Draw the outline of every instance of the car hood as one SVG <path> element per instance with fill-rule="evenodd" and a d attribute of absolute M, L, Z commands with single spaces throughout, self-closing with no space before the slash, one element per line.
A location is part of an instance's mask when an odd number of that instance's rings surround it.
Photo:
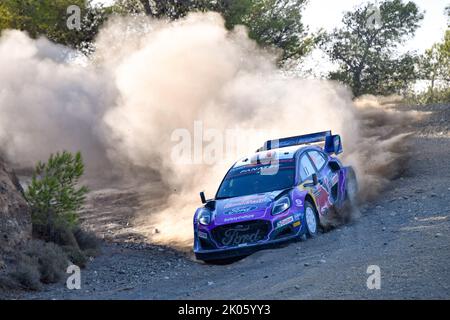
<path fill-rule="evenodd" d="M 278 195 L 285 190 L 274 191 L 265 193 L 255 194 L 232 198 L 216 200 L 216 203 L 214 213 L 214 220 L 216 225 L 225 224 L 243 221 L 263 218 L 265 216 L 273 201 Z"/>

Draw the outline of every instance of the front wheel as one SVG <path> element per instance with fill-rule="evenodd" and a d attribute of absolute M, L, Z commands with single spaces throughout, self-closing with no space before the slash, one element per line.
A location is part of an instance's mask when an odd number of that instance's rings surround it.
<path fill-rule="evenodd" d="M 315 237 L 318 233 L 319 226 L 319 222 L 316 209 L 315 208 L 310 202 L 305 202 L 305 218 L 306 226 L 307 236 L 311 237 Z"/>

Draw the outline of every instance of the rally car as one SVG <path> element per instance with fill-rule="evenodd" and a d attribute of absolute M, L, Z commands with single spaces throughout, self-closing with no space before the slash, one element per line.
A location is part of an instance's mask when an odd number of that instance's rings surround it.
<path fill-rule="evenodd" d="M 230 169 L 222 181 L 214 199 L 206 200 L 204 193 L 200 193 L 203 206 L 197 209 L 194 216 L 194 252 L 198 260 L 220 260 L 248 254 L 267 245 L 298 238 L 314 237 L 318 232 L 322 220 L 332 210 L 341 208 L 353 199 L 357 186 L 355 173 L 351 167 L 343 165 L 339 159 L 334 157 L 343 151 L 340 135 L 332 135 L 331 131 L 315 133 L 268 141 L 251 156 L 237 161 Z"/>

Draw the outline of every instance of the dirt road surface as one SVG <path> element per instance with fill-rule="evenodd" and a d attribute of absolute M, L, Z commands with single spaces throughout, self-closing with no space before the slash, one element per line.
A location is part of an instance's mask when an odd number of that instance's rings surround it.
<path fill-rule="evenodd" d="M 92 204 L 83 217 L 86 224 L 90 224 L 104 237 L 103 254 L 93 260 L 82 272 L 81 290 L 68 290 L 64 283 L 47 286 L 43 291 L 21 294 L 16 298 L 37 299 L 348 299 L 369 299 L 450 298 L 450 106 L 438 105 L 426 107 L 417 107 L 417 110 L 431 112 L 430 116 L 417 124 L 413 142 L 413 155 L 406 171 L 399 179 L 394 180 L 376 200 L 363 206 L 361 217 L 351 223 L 322 234 L 316 238 L 305 241 L 292 242 L 276 248 L 260 251 L 243 259 L 227 265 L 208 265 L 195 261 L 191 256 L 164 247 L 147 244 L 137 235 L 127 232 L 127 224 L 140 200 L 131 190 L 100 190 L 92 195 Z M 381 288 L 369 290 L 366 283 L 368 277 L 367 268 L 371 265 L 379 266 L 381 273 Z M 114 215 L 119 210 L 120 216 Z"/>

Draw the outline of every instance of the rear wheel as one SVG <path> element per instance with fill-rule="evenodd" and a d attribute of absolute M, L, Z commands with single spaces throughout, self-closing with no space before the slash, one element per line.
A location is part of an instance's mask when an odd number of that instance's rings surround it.
<path fill-rule="evenodd" d="M 319 221 L 317 213 L 317 211 L 314 206 L 309 201 L 305 201 L 305 217 L 307 236 L 311 237 L 315 237 L 318 233 L 319 225 Z"/>
<path fill-rule="evenodd" d="M 358 186 L 355 172 L 353 168 L 352 167 L 348 167 L 346 171 L 346 200 L 348 200 L 352 205 L 356 204 L 357 195 L 358 191 Z"/>

